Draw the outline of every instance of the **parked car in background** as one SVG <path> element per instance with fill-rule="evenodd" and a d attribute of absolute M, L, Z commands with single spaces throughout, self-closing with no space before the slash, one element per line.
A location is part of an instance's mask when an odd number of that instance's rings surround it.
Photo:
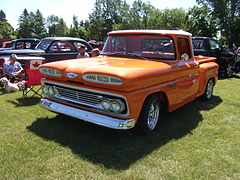
<path fill-rule="evenodd" d="M 87 51 L 90 55 L 93 48 L 92 47 L 89 43 L 82 39 L 69 37 L 49 37 L 41 40 L 39 44 L 34 48 L 36 49 L 12 49 L 8 50 L 0 51 L 0 58 L 3 57 L 3 58 L 7 56 L 8 58 L 11 54 L 15 54 L 19 56 L 19 57 L 24 56 L 24 57 L 28 56 L 33 57 L 31 56 L 36 56 L 45 58 L 45 61 L 48 62 L 61 60 L 68 59 L 72 59 L 77 58 L 78 53 L 78 49 L 81 44 L 84 44 L 87 49 L 86 53 Z"/>
<path fill-rule="evenodd" d="M 87 42 L 94 48 L 98 48 L 101 52 L 104 46 L 104 43 L 94 40 L 91 40 Z"/>
<path fill-rule="evenodd" d="M 10 48 L 12 44 L 12 41 L 6 41 L 2 43 L 2 48 L 0 48 L 0 49 L 5 48 Z"/>
<path fill-rule="evenodd" d="M 11 47 L 11 40 L 14 40 L 12 39 L 4 39 L 0 38 L 0 48 L 7 48 Z"/>
<path fill-rule="evenodd" d="M 5 50 L 23 49 L 35 49 L 35 48 L 38 44 L 40 41 L 40 39 L 32 38 L 25 38 L 21 39 L 18 39 L 10 41 L 4 42 L 3 43 L 3 48 L 0 48 L 0 51 Z M 11 44 L 10 46 L 9 48 L 9 44 Z"/>
<path fill-rule="evenodd" d="M 194 55 L 197 56 L 199 55 L 211 57 L 216 57 L 216 63 L 218 63 L 219 67 L 219 73 L 223 73 L 226 77 L 231 77 L 233 74 L 234 73 L 233 68 L 234 65 L 236 60 L 234 53 L 228 50 L 224 49 L 218 41 L 212 38 L 208 37 L 193 37 L 192 39 L 193 45 Z"/>

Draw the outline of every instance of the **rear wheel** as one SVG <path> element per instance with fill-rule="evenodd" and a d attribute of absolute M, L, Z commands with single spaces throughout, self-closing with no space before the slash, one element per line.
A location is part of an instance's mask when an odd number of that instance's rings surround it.
<path fill-rule="evenodd" d="M 233 62 L 229 62 L 225 71 L 226 77 L 232 77 L 234 72 L 233 69 Z"/>
<path fill-rule="evenodd" d="M 144 104 L 141 111 L 140 116 L 137 123 L 136 128 L 141 132 L 147 134 L 151 132 L 156 129 L 158 123 L 160 118 L 160 113 L 161 109 L 160 98 L 156 95 L 151 95 L 153 96 L 149 96 L 144 103 Z"/>
<path fill-rule="evenodd" d="M 214 85 L 213 79 L 210 79 L 207 84 L 206 87 L 204 94 L 202 96 L 203 100 L 210 100 L 212 98 Z"/>

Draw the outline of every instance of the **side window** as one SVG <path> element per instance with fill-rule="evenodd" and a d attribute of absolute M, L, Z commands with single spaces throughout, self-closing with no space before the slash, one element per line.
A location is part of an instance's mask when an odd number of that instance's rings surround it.
<path fill-rule="evenodd" d="M 166 36 L 162 36 L 157 38 L 156 37 L 152 38 L 146 38 L 142 40 L 141 47 L 142 53 L 146 56 L 144 57 L 152 58 L 156 58 L 168 60 L 174 60 L 175 58 L 175 50 L 174 46 L 173 41 L 170 37 Z"/>
<path fill-rule="evenodd" d="M 190 48 L 190 43 L 188 39 L 186 38 L 178 38 L 178 46 L 180 54 L 181 59 L 183 55 L 186 59 L 186 56 L 188 56 L 188 60 L 190 58 L 192 58 L 192 56 Z"/>
<path fill-rule="evenodd" d="M 220 49 L 220 45 L 217 41 L 213 40 L 209 40 L 210 48 L 211 50 L 215 50 Z"/>
<path fill-rule="evenodd" d="M 193 48 L 196 49 L 204 49 L 204 40 L 202 39 L 195 39 L 191 42 L 193 43 Z"/>
<path fill-rule="evenodd" d="M 79 47 L 83 45 L 88 49 L 86 50 L 91 50 L 89 47 L 89 46 L 82 42 L 83 43 L 77 42 L 75 42 L 73 43 L 76 49 L 77 49 L 81 48 Z"/>
<path fill-rule="evenodd" d="M 29 42 L 25 42 L 25 47 L 26 49 L 30 49 L 31 47 L 31 43 Z"/>
<path fill-rule="evenodd" d="M 112 44 L 115 52 L 122 52 L 126 51 L 126 45 L 125 40 L 126 42 L 125 37 L 118 37 L 116 38 L 115 38 Z"/>
<path fill-rule="evenodd" d="M 16 49 L 23 49 L 24 47 L 24 42 L 18 42 L 16 45 Z"/>
<path fill-rule="evenodd" d="M 50 51 L 57 52 L 67 52 L 74 51 L 74 49 L 73 45 L 67 42 L 54 42 L 50 47 Z"/>

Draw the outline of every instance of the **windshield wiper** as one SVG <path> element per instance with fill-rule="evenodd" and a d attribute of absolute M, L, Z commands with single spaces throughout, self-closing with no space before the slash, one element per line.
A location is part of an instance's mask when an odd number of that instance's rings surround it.
<path fill-rule="evenodd" d="M 124 55 L 126 55 L 140 58 L 145 60 L 149 60 L 148 59 L 140 55 L 135 53 L 131 53 L 125 52 Z"/>
<path fill-rule="evenodd" d="M 114 55 L 112 56 L 117 55 L 124 55 L 124 52 L 109 52 L 103 53 L 102 51 L 101 55 L 108 55 L 106 56 Z"/>
<path fill-rule="evenodd" d="M 122 56 L 120 55 L 129 56 L 136 57 L 146 60 L 148 59 L 140 55 L 135 53 L 123 52 L 110 52 L 112 53 L 109 52 L 107 53 L 101 53 L 101 55 L 105 55 L 109 56 L 113 55 L 114 56 Z"/>

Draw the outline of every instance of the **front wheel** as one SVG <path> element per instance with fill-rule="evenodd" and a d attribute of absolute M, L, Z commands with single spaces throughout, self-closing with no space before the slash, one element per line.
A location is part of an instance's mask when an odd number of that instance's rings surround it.
<path fill-rule="evenodd" d="M 207 84 L 206 87 L 204 94 L 202 96 L 203 100 L 210 100 L 212 98 L 214 85 L 213 79 L 210 79 Z"/>
<path fill-rule="evenodd" d="M 147 134 L 151 132 L 156 128 L 160 118 L 160 113 L 161 107 L 160 98 L 156 95 L 151 95 L 153 96 L 149 96 L 144 103 L 144 104 L 141 111 L 140 116 L 137 123 L 136 128 L 141 132 Z"/>

